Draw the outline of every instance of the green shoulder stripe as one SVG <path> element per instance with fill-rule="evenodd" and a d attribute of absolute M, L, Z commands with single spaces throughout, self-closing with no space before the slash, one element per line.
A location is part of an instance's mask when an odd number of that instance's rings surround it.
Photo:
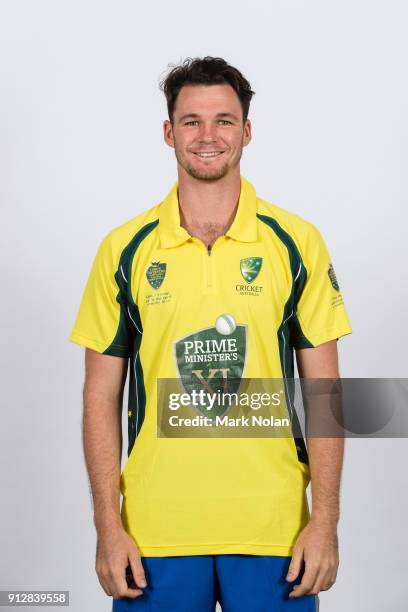
<path fill-rule="evenodd" d="M 129 372 L 128 419 L 128 456 L 129 456 L 144 421 L 146 405 L 146 396 L 143 373 L 139 350 L 143 332 L 142 324 L 139 310 L 133 299 L 130 279 L 133 261 L 140 244 L 155 228 L 158 224 L 158 219 L 143 226 L 135 235 L 122 252 L 115 275 L 115 279 L 119 290 L 115 300 L 120 304 L 120 318 L 116 335 L 112 343 L 104 352 L 106 354 L 131 358 Z"/>
<path fill-rule="evenodd" d="M 302 343 L 309 348 L 313 346 L 302 333 L 296 313 L 296 307 L 306 282 L 307 272 L 298 249 L 293 239 L 280 225 L 274 218 L 257 213 L 257 218 L 271 228 L 288 250 L 292 279 L 292 286 L 290 294 L 284 307 L 282 321 L 277 333 L 282 373 L 285 384 L 285 393 L 292 424 L 292 429 L 295 441 L 299 461 L 308 465 L 308 455 L 305 442 L 303 438 L 298 418 L 294 406 L 294 365 L 293 350 L 294 342 L 292 338 L 296 337 L 296 347 L 300 349 L 298 336 L 302 335 Z"/>

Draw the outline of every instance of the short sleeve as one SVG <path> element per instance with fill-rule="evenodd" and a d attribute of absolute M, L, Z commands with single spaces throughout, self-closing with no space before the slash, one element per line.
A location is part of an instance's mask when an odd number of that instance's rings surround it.
<path fill-rule="evenodd" d="M 119 255 L 114 254 L 109 234 L 102 241 L 98 249 L 88 278 L 74 325 L 69 340 L 76 343 L 102 353 L 120 357 L 129 357 L 132 353 L 132 332 L 126 312 L 125 304 L 115 278 L 115 274 L 119 264 Z"/>
<path fill-rule="evenodd" d="M 311 223 L 305 242 L 300 249 L 306 275 L 303 288 L 297 301 L 292 336 L 292 341 L 294 348 L 310 348 L 351 333 L 352 330 L 332 261 L 325 243 L 319 231 Z"/>

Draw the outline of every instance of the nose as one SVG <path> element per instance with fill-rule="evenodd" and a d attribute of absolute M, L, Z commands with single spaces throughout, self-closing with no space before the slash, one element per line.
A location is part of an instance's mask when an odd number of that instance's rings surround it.
<path fill-rule="evenodd" d="M 216 141 L 216 128 L 211 122 L 207 123 L 202 122 L 201 127 L 199 138 L 200 142 L 207 143 L 211 143 Z"/>

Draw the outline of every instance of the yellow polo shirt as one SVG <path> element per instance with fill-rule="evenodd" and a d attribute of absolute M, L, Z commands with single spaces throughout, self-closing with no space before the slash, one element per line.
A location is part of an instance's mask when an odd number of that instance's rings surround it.
<path fill-rule="evenodd" d="M 352 332 L 327 247 L 315 226 L 300 217 L 259 198 L 252 184 L 241 176 L 241 191 L 236 215 L 230 229 L 215 242 L 211 250 L 181 227 L 176 183 L 163 201 L 107 234 L 98 248 L 70 340 L 98 352 L 129 359 L 128 434 L 128 459 L 121 474 L 122 522 L 144 556 L 219 554 L 291 555 L 296 538 L 310 517 L 305 490 L 310 477 L 306 444 L 302 437 L 162 437 L 158 432 L 157 379 L 179 379 L 193 370 L 204 380 L 213 376 L 288 379 L 294 375 L 294 348 L 310 348 Z"/>

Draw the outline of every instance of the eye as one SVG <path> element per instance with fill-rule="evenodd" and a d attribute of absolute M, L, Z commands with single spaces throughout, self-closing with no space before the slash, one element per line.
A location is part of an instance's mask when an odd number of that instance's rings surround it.
<path fill-rule="evenodd" d="M 232 125 L 232 122 L 224 119 L 222 119 L 218 121 L 223 125 Z"/>
<path fill-rule="evenodd" d="M 198 121 L 196 120 L 192 120 L 187 122 L 186 121 L 185 125 L 189 125 L 198 124 Z"/>

